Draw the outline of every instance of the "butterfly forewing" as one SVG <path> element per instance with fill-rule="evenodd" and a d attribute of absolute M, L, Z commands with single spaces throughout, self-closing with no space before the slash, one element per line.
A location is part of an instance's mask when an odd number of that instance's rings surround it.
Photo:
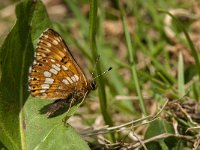
<path fill-rule="evenodd" d="M 74 94 L 76 94 L 75 91 L 87 92 L 87 81 L 84 74 L 80 68 L 75 61 L 68 48 L 64 41 L 58 33 L 51 29 L 47 29 L 47 30 L 43 32 L 40 38 L 36 48 L 35 60 L 31 69 L 30 68 L 29 83 L 29 87 L 32 96 L 41 98 L 50 99 L 66 99 Z"/>

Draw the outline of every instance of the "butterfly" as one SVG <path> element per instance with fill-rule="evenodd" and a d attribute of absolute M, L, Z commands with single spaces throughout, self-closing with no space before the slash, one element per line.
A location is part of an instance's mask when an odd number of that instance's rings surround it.
<path fill-rule="evenodd" d="M 34 61 L 32 66 L 29 70 L 29 88 L 31 96 L 43 99 L 56 100 L 49 108 L 47 112 L 48 117 L 52 116 L 63 107 L 65 103 L 69 102 L 72 99 L 76 101 L 80 101 L 92 90 L 96 90 L 96 83 L 94 79 L 88 80 L 83 72 L 72 55 L 68 47 L 63 39 L 57 32 L 52 29 L 48 28 L 41 35 L 37 44 L 36 48 Z"/>

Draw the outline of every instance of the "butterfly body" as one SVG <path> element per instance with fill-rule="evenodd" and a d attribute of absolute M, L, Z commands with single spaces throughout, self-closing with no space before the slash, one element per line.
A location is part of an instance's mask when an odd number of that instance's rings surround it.
<path fill-rule="evenodd" d="M 96 83 L 93 79 L 91 80 L 87 80 L 83 72 L 76 62 L 64 41 L 59 34 L 52 29 L 46 29 L 41 35 L 37 44 L 35 55 L 35 59 L 29 73 L 29 89 L 33 97 L 37 97 L 43 99 L 55 100 L 59 100 L 60 104 L 64 102 L 69 102 L 71 98 L 78 101 L 82 99 L 92 90 L 96 90 Z"/>

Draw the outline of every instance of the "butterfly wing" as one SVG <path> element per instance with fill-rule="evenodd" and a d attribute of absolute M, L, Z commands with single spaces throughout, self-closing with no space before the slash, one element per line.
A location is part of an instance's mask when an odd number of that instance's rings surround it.
<path fill-rule="evenodd" d="M 80 68 L 71 54 L 67 46 L 64 41 L 58 33 L 51 29 L 47 29 L 47 30 L 43 32 L 40 38 L 36 48 L 35 59 L 32 68 L 30 68 L 29 81 L 29 87 L 32 96 L 47 99 L 65 99 L 73 95 L 75 91 L 81 91 L 87 87 L 87 81 L 84 74 Z"/>

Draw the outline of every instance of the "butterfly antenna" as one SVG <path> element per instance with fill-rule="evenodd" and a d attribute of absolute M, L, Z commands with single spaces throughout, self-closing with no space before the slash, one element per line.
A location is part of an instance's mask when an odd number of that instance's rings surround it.
<path fill-rule="evenodd" d="M 92 79 L 94 80 L 99 77 L 103 75 L 109 71 L 112 70 L 112 67 L 109 67 L 108 69 L 99 75 L 98 75 Z"/>
<path fill-rule="evenodd" d="M 95 69 L 97 65 L 97 63 L 98 63 L 100 59 L 100 55 L 97 55 L 95 62 L 94 68 L 92 74 L 91 75 L 93 79 L 95 77 L 93 77 L 95 70 Z"/>

